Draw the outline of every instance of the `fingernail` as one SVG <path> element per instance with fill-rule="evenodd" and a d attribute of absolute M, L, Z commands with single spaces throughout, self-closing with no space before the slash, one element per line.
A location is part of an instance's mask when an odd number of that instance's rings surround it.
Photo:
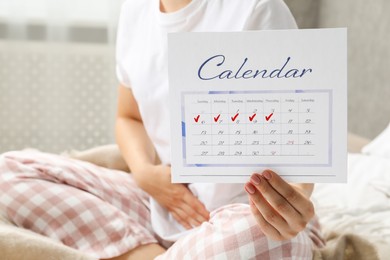
<path fill-rule="evenodd" d="M 247 183 L 247 185 L 245 185 L 245 190 L 250 194 L 254 194 L 255 192 L 255 188 L 251 183 Z"/>
<path fill-rule="evenodd" d="M 255 174 L 253 174 L 251 178 L 251 181 L 255 184 L 257 185 L 261 183 L 261 179 Z"/>
<path fill-rule="evenodd" d="M 262 176 L 268 180 L 270 180 L 272 176 L 272 174 L 268 171 L 264 171 L 262 175 L 264 175 Z"/>

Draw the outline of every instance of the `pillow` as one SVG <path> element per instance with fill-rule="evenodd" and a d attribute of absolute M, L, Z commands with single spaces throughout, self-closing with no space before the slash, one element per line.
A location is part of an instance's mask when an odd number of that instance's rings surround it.
<path fill-rule="evenodd" d="M 105 168 L 129 172 L 130 170 L 127 165 L 121 154 L 120 150 L 116 144 L 110 144 L 108 145 L 100 146 L 92 148 L 88 150 L 82 151 L 72 150 L 63 152 L 61 155 L 70 158 L 88 162 Z"/>
<path fill-rule="evenodd" d="M 380 134 L 372 141 L 368 144 L 362 148 L 362 153 L 368 155 L 372 155 L 390 159 L 390 123 L 385 130 Z"/>

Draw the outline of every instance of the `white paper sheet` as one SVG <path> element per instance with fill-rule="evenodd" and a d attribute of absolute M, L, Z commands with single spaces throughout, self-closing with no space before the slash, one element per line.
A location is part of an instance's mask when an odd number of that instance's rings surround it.
<path fill-rule="evenodd" d="M 175 33 L 169 35 L 169 75 L 171 110 L 172 182 L 246 182 L 252 173 L 271 168 L 290 182 L 346 182 L 347 148 L 347 65 L 346 29 L 314 29 L 312 30 L 287 30 L 217 33 Z"/>

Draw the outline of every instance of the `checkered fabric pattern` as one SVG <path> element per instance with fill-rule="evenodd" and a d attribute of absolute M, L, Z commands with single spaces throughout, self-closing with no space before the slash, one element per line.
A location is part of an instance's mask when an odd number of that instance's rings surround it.
<path fill-rule="evenodd" d="M 0 213 L 5 213 L 9 220 L 16 225 L 39 233 L 97 258 L 111 258 L 125 253 L 142 244 L 158 243 L 150 223 L 148 195 L 138 188 L 129 174 L 100 167 L 85 162 L 31 150 L 27 151 L 10 152 L 0 155 Z M 277 242 L 268 239 L 260 230 L 250 211 L 249 204 L 232 204 L 220 208 L 212 212 L 210 221 L 203 224 L 188 235 L 180 239 L 170 247 L 166 253 L 157 257 L 158 260 L 169 259 L 311 259 L 313 242 L 317 245 L 322 244 L 317 220 L 313 220 L 304 231 L 290 241 Z"/>
<path fill-rule="evenodd" d="M 294 239 L 287 241 L 273 241 L 269 239 L 262 233 L 251 212 L 249 205 L 243 204 L 232 204 L 220 208 L 211 213 L 211 217 L 209 222 L 205 222 L 190 234 L 180 239 L 164 254 L 156 258 L 156 260 L 175 259 L 258 259 L 264 260 L 271 259 L 312 259 L 312 243 L 306 230 L 301 232 Z"/>
<path fill-rule="evenodd" d="M 147 194 L 137 187 L 130 175 L 122 172 L 110 170 L 87 163 L 55 155 L 31 151 L 22 151 L 20 152 L 9 152 L 0 156 L 0 208 L 16 226 L 25 228 L 49 237 L 73 248 L 78 249 L 95 258 L 108 258 L 122 254 L 142 244 L 156 243 L 151 226 Z"/>

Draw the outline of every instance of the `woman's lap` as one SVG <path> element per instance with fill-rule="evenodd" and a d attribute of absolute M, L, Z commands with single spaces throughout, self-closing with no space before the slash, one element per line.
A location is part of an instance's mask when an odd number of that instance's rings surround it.
<path fill-rule="evenodd" d="M 209 222 L 204 223 L 190 234 L 180 239 L 164 254 L 156 258 L 157 260 L 170 259 L 312 259 L 312 243 L 306 230 L 301 232 L 295 238 L 285 241 L 273 241 L 268 239 L 260 230 L 250 210 L 249 205 L 243 204 L 231 204 L 213 211 Z"/>
<path fill-rule="evenodd" d="M 52 238 L 76 249 L 98 258 L 108 258 L 122 254 L 142 244 L 156 243 L 151 226 L 147 195 L 136 186 L 130 175 L 123 173 L 109 170 L 86 163 L 68 159 L 55 155 L 23 151 L 3 154 L 0 158 L 0 209 L 16 225 Z"/>
<path fill-rule="evenodd" d="M 102 258 L 110 258 L 126 252 L 142 244 L 156 243 L 157 241 L 151 228 L 147 194 L 138 188 L 130 175 L 120 172 L 106 169 L 87 163 L 66 158 L 56 155 L 30 151 L 8 152 L 0 156 L 0 211 L 5 211 L 9 219 L 15 224 L 52 238 L 95 257 Z M 247 204 L 232 204 L 220 208 L 212 212 L 210 221 L 204 223 L 193 232 L 177 241 L 168 251 L 156 259 L 249 259 L 253 258 L 270 259 L 311 259 L 312 243 L 307 232 L 303 231 L 292 240 L 281 242 L 268 240 L 258 227 Z"/>

